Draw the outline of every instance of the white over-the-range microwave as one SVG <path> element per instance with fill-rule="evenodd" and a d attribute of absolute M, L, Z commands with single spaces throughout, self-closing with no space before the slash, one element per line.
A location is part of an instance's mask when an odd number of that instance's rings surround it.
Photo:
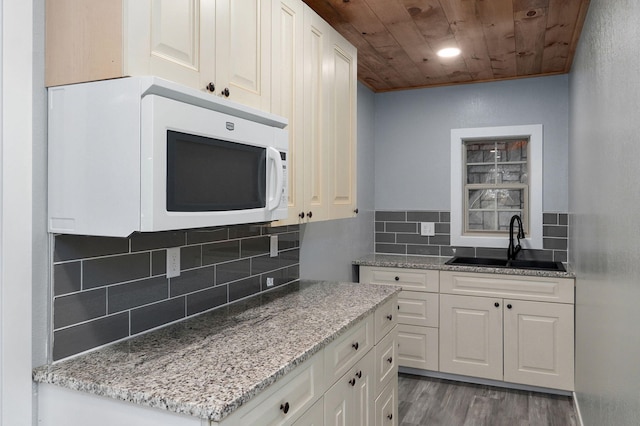
<path fill-rule="evenodd" d="M 49 88 L 48 167 L 48 228 L 53 233 L 126 237 L 134 232 L 149 232 L 273 221 L 286 218 L 288 195 L 287 170 L 288 138 L 285 119 L 155 77 L 132 77 Z"/>

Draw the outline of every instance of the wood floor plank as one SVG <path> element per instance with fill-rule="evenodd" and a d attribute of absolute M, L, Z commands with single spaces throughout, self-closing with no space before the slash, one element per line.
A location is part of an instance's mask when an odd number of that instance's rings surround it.
<path fill-rule="evenodd" d="M 401 374 L 399 378 L 399 426 L 577 426 L 574 404 L 571 397 L 464 383 L 440 379 Z"/>

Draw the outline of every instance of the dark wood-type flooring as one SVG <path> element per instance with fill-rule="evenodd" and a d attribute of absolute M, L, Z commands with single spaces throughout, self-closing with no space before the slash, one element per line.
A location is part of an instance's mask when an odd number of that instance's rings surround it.
<path fill-rule="evenodd" d="M 548 425 L 559 426 L 574 426 L 578 424 L 572 398 L 568 396 L 553 395 L 535 392 L 506 389 L 483 385 L 469 384 L 433 378 L 401 374 L 399 380 L 399 426 L 544 426 Z"/>

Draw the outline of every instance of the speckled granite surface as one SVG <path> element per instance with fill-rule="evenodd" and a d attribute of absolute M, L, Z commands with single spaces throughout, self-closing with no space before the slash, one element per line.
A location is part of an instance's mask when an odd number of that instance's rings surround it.
<path fill-rule="evenodd" d="M 33 372 L 33 381 L 54 384 L 72 389 L 217 421 L 221 420 L 346 331 L 399 291 L 396 287 L 329 282 L 301 281 L 168 327 L 55 364 L 36 368 Z"/>
<path fill-rule="evenodd" d="M 575 278 L 575 274 L 566 263 L 567 272 L 512 268 L 476 266 L 448 265 L 444 264 L 451 258 L 447 257 L 416 256 L 379 254 L 371 254 L 363 258 L 353 261 L 353 264 L 363 266 L 390 267 L 417 269 L 426 269 L 482 273 L 488 273 L 514 275 L 565 278 Z"/>

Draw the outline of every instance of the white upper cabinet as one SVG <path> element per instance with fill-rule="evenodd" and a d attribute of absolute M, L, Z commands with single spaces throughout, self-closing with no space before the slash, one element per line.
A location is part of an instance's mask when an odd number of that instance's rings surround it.
<path fill-rule="evenodd" d="M 232 99 L 246 105 L 266 110 L 270 109 L 271 25 L 271 0 L 110 0 L 77 2 L 72 0 L 47 0 L 46 45 L 46 85 L 50 86 L 130 76 L 153 75 Z"/>
<path fill-rule="evenodd" d="M 356 144 L 357 50 L 319 16 L 299 0 L 280 0 L 279 23 L 274 23 L 274 36 L 272 86 L 273 112 L 289 118 L 290 132 L 289 164 L 293 166 L 289 182 L 289 218 L 279 224 L 293 224 L 352 217 L 356 214 Z M 299 62 L 288 60 L 293 56 L 302 58 L 302 69 Z M 284 80 L 282 76 L 290 76 L 290 80 Z M 295 104 L 299 108 L 291 108 Z"/>

